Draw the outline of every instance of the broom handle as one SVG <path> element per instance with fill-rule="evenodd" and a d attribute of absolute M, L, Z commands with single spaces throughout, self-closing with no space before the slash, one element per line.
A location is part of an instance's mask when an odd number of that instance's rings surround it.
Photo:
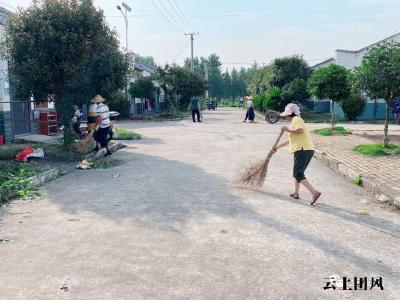
<path fill-rule="evenodd" d="M 280 141 L 280 140 L 282 137 L 284 133 L 284 131 L 281 131 L 280 134 L 277 139 L 273 147 L 273 148 L 277 147 Z"/>

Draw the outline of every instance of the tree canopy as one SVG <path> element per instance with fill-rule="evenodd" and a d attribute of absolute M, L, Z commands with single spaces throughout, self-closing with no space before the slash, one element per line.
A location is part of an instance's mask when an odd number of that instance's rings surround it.
<path fill-rule="evenodd" d="M 91 0 L 70 1 L 66 0 L 44 0 L 35 2 L 32 6 L 18 11 L 17 15 L 11 16 L 6 29 L 8 53 L 12 69 L 12 80 L 16 95 L 21 99 L 27 99 L 32 95 L 36 101 L 55 100 L 56 107 L 62 114 L 64 124 L 68 124 L 72 111 L 72 104 L 86 103 L 96 94 L 100 94 L 107 98 L 113 93 L 125 86 L 128 63 L 125 55 L 120 50 L 116 32 L 111 30 L 105 20 L 103 12 L 99 9 L 95 8 Z"/>
<path fill-rule="evenodd" d="M 350 88 L 348 71 L 344 67 L 334 64 L 318 69 L 313 73 L 309 81 L 309 92 L 313 95 L 319 99 L 329 99 L 335 102 L 339 102 L 349 96 L 350 92 Z"/>
<path fill-rule="evenodd" d="M 132 97 L 135 98 L 140 98 L 153 99 L 154 97 L 155 88 L 152 77 L 138 77 L 135 82 L 131 84 L 129 91 Z"/>
<path fill-rule="evenodd" d="M 384 145 L 388 145 L 388 128 L 390 107 L 393 106 L 395 99 L 400 98 L 400 43 L 382 43 L 374 48 L 364 56 L 361 66 L 355 69 L 356 81 L 355 80 L 356 86 L 370 97 L 374 99 L 383 99 L 387 102 L 385 129 L 384 130 Z"/>
<path fill-rule="evenodd" d="M 158 68 L 158 73 L 157 78 L 160 82 L 161 85 L 167 93 L 171 99 L 179 99 L 179 101 L 175 101 L 177 105 L 185 105 L 189 104 L 190 99 L 194 96 L 198 96 L 202 95 L 206 91 L 207 87 L 206 81 L 199 75 L 186 69 L 186 68 L 174 65 L 172 66 L 167 65 L 163 68 Z"/>
<path fill-rule="evenodd" d="M 334 129 L 335 119 L 335 108 L 334 106 L 335 102 L 339 102 L 348 98 L 351 92 L 351 88 L 349 76 L 349 72 L 344 67 L 334 64 L 318 69 L 313 73 L 309 80 L 308 84 L 310 93 L 319 99 L 329 99 L 332 101 L 331 116 L 331 121 L 332 129 Z"/>
<path fill-rule="evenodd" d="M 276 86 L 274 87 L 282 88 L 286 85 L 290 83 L 294 80 L 298 78 L 302 79 L 305 81 L 307 81 L 311 74 L 311 69 L 301 56 L 295 55 L 297 56 L 292 56 L 275 59 L 272 65 L 274 69 L 271 77 L 269 82 L 271 86 Z"/>

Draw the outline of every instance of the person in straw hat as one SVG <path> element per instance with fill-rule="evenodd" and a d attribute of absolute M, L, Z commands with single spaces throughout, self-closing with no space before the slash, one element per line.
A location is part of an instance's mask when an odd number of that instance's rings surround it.
<path fill-rule="evenodd" d="M 285 111 L 280 115 L 285 117 L 290 123 L 290 127 L 284 126 L 280 129 L 284 132 L 288 132 L 289 139 L 286 141 L 278 145 L 274 150 L 276 151 L 281 148 L 288 146 L 290 151 L 294 156 L 293 176 L 295 179 L 295 187 L 294 192 L 289 196 L 295 199 L 299 199 L 299 194 L 300 184 L 307 188 L 312 195 L 310 204 L 314 205 L 321 195 L 321 192 L 317 191 L 306 178 L 304 174 L 314 154 L 314 145 L 308 128 L 304 121 L 300 116 L 300 107 L 293 103 L 291 103 L 286 106 Z"/>
<path fill-rule="evenodd" d="M 96 124 L 98 125 L 98 129 L 94 136 L 97 144 L 94 151 L 98 151 L 100 149 L 99 146 L 106 148 L 107 151 L 106 156 L 112 155 L 109 149 L 108 144 L 108 135 L 110 131 L 110 125 L 111 125 L 108 106 L 103 102 L 107 101 L 100 95 L 96 95 L 90 102 L 97 104 L 96 110 L 97 116 Z"/>

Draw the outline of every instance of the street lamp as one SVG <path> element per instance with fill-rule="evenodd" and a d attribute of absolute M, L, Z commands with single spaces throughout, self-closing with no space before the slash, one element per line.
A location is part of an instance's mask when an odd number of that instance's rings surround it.
<path fill-rule="evenodd" d="M 128 16 L 127 16 L 129 11 L 130 13 L 132 9 L 124 2 L 122 2 L 121 6 L 119 5 L 116 6 L 118 10 L 120 10 L 124 18 L 126 27 L 126 50 L 128 53 Z"/>

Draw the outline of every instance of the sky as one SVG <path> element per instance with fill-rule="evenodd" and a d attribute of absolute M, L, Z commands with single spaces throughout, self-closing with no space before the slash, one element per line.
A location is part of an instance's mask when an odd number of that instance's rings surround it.
<path fill-rule="evenodd" d="M 128 39 L 129 49 L 144 56 L 153 56 L 158 64 L 175 63 L 181 64 L 185 57 L 191 56 L 189 38 L 185 33 L 194 32 L 201 34 L 195 36 L 194 47 L 195 56 L 207 56 L 212 52 L 220 56 L 225 68 L 247 67 L 256 60 L 260 64 L 270 63 L 274 58 L 297 54 L 301 55 L 312 65 L 333 56 L 335 49 L 357 50 L 400 31 L 400 0 L 237 0 L 124 0 L 132 9 L 128 16 Z M 116 7 L 122 1 L 106 0 L 94 0 L 95 5 L 103 10 L 109 25 L 118 32 L 122 46 L 125 46 L 125 24 L 121 13 Z M 18 7 L 30 6 L 31 0 L 0 0 L 0 5 L 13 11 Z"/>

